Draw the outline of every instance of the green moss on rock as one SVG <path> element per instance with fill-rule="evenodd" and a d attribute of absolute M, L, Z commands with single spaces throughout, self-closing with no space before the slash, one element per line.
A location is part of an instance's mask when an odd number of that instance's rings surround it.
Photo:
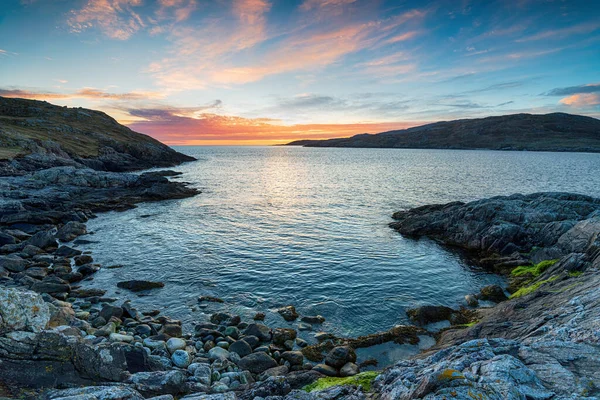
<path fill-rule="evenodd" d="M 341 378 L 337 377 L 324 377 L 304 387 L 303 390 L 307 392 L 320 391 L 335 386 L 361 386 L 363 390 L 368 392 L 371 391 L 373 382 L 380 373 L 376 371 L 369 371 L 361 373 L 354 376 Z"/>
<path fill-rule="evenodd" d="M 554 259 L 550 260 L 545 260 L 535 265 L 519 266 L 512 270 L 511 275 L 517 277 L 526 275 L 530 275 L 533 277 L 538 277 L 551 266 L 557 263 L 559 259 Z"/>
<path fill-rule="evenodd" d="M 527 286 L 521 288 L 510 296 L 511 299 L 516 298 L 518 298 L 524 296 L 533 292 L 543 285 L 544 284 L 555 281 L 559 277 L 557 276 L 553 276 L 545 280 L 539 281 L 531 285 Z"/>

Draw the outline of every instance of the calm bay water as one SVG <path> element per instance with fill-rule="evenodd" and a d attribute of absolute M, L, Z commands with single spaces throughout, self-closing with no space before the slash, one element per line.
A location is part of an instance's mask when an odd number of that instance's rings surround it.
<path fill-rule="evenodd" d="M 499 278 L 478 269 L 430 241 L 405 239 L 387 226 L 394 211 L 430 203 L 471 200 L 497 195 L 543 191 L 567 191 L 600 196 L 600 154 L 378 149 L 326 149 L 290 147 L 180 147 L 180 151 L 198 157 L 198 161 L 174 168 L 185 173 L 181 178 L 204 192 L 191 199 L 142 204 L 136 209 L 120 213 L 106 213 L 89 222 L 88 229 L 95 234 L 86 238 L 96 242 L 85 246 L 102 265 L 123 264 L 124 268 L 100 270 L 91 285 L 108 289 L 108 296 L 115 293 L 117 281 L 131 279 L 159 280 L 165 282 L 165 288 L 153 291 L 149 297 L 140 297 L 123 290 L 119 296 L 132 298 L 141 309 L 160 308 L 168 315 L 183 319 L 188 324 L 206 320 L 211 313 L 221 309 L 231 309 L 248 317 L 259 311 L 267 312 L 267 323 L 272 326 L 288 326 L 273 310 L 279 306 L 294 304 L 302 315 L 322 314 L 328 320 L 321 329 L 350 337 L 385 330 L 396 324 L 407 323 L 406 308 L 424 304 L 460 305 L 464 296 L 487 284 L 499 282 Z M 201 295 L 219 296 L 227 302 L 226 306 L 211 303 L 207 308 L 199 308 L 197 298 Z"/>

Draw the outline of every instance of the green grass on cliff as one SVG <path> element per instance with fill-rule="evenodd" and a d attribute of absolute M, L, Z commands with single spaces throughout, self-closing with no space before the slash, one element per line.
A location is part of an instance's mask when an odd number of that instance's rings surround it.
<path fill-rule="evenodd" d="M 519 298 L 528 294 L 532 293 L 541 287 L 543 284 L 555 281 L 559 277 L 557 276 L 553 276 L 545 280 L 539 281 L 531 285 L 527 286 L 521 288 L 510 296 L 511 299 L 515 298 Z"/>
<path fill-rule="evenodd" d="M 511 271 L 511 275 L 517 277 L 526 275 L 530 275 L 534 277 L 538 277 L 539 276 L 550 267 L 558 262 L 558 259 L 553 259 L 551 260 L 544 260 L 539 263 L 534 265 L 522 266 L 517 267 Z"/>
<path fill-rule="evenodd" d="M 318 391 L 326 389 L 335 386 L 362 386 L 363 390 L 367 392 L 371 391 L 373 382 L 380 373 L 376 371 L 366 371 L 358 374 L 354 376 L 341 378 L 337 377 L 324 377 L 304 387 L 303 390 L 307 392 Z"/>

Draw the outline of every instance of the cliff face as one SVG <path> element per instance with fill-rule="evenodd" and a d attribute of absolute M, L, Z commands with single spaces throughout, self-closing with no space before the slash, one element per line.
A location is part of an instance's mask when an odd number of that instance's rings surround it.
<path fill-rule="evenodd" d="M 168 167 L 195 159 L 180 153 L 150 137 L 133 131 L 102 112 L 80 108 L 67 108 L 40 101 L 4 98 L 0 97 L 0 175 L 12 175 L 57 166 L 84 166 L 92 169 L 118 172 L 144 169 L 154 167 Z"/>
<path fill-rule="evenodd" d="M 539 151 L 573 151 L 600 152 L 600 120 L 594 118 L 562 113 L 552 113 L 543 115 L 519 114 L 477 119 L 469 119 L 440 122 L 407 129 L 373 134 L 362 134 L 351 137 L 325 140 L 306 140 L 296 141 L 288 144 L 310 147 L 344 147 L 389 148 L 458 149 L 520 150 Z"/>

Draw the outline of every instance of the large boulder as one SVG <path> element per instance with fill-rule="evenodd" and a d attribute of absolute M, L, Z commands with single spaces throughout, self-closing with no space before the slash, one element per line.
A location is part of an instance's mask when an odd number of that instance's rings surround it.
<path fill-rule="evenodd" d="M 156 282 L 141 280 L 131 280 L 129 281 L 123 281 L 117 283 L 117 287 L 126 289 L 130 290 L 134 292 L 142 291 L 156 288 L 160 288 L 164 287 L 164 283 L 160 282 Z"/>
<path fill-rule="evenodd" d="M 228 351 L 237 353 L 240 357 L 244 357 L 252 353 L 252 347 L 245 341 L 243 340 L 239 340 L 234 342 L 230 345 Z"/>
<path fill-rule="evenodd" d="M 164 394 L 177 394 L 182 393 L 185 389 L 186 376 L 184 372 L 176 370 L 170 371 L 140 372 L 132 375 L 129 381 L 134 384 L 136 389 L 145 396 L 159 395 Z"/>
<path fill-rule="evenodd" d="M 39 294 L 29 291 L 0 287 L 0 334 L 11 331 L 16 331 L 39 332 L 46 328 L 51 317 L 50 309 L 48 305 Z"/>
<path fill-rule="evenodd" d="M 470 322 L 462 317 L 461 313 L 445 306 L 437 306 L 425 305 L 427 306 L 422 306 L 412 309 L 408 309 L 406 312 L 410 319 L 420 325 L 425 325 L 446 320 L 450 321 L 453 324 L 460 324 Z"/>
<path fill-rule="evenodd" d="M 27 266 L 27 261 L 18 256 L 14 255 L 10 255 L 8 256 L 0 256 L 0 268 L 2 268 L 15 273 L 21 272 L 25 270 Z"/>
<path fill-rule="evenodd" d="M 326 364 L 337 369 L 339 369 L 345 365 L 345 364 L 350 362 L 354 363 L 356 360 L 356 355 L 355 350 L 348 346 L 337 346 L 332 349 L 327 355 L 325 359 Z"/>
<path fill-rule="evenodd" d="M 243 333 L 247 336 L 253 336 L 257 337 L 260 341 L 265 342 L 270 341 L 272 336 L 270 328 L 263 324 L 258 323 L 248 324 L 248 326 Z"/>
<path fill-rule="evenodd" d="M 58 244 L 53 233 L 50 231 L 40 231 L 33 235 L 32 237 L 28 239 L 26 243 L 33 246 L 37 247 L 41 249 L 54 248 L 58 247 Z"/>
<path fill-rule="evenodd" d="M 56 238 L 64 242 L 68 242 L 73 240 L 77 237 L 82 235 L 87 234 L 86 225 L 80 222 L 70 221 L 61 227 L 56 234 Z"/>
<path fill-rule="evenodd" d="M 60 390 L 51 390 L 45 393 L 41 398 L 43 400 L 144 400 L 141 394 L 135 390 L 127 386 L 94 386 L 79 388 L 75 388 Z"/>
<path fill-rule="evenodd" d="M 263 352 L 256 352 L 244 357 L 238 362 L 238 366 L 243 370 L 247 370 L 254 374 L 259 374 L 271 368 L 278 366 L 277 362 L 271 357 L 267 354 Z"/>

